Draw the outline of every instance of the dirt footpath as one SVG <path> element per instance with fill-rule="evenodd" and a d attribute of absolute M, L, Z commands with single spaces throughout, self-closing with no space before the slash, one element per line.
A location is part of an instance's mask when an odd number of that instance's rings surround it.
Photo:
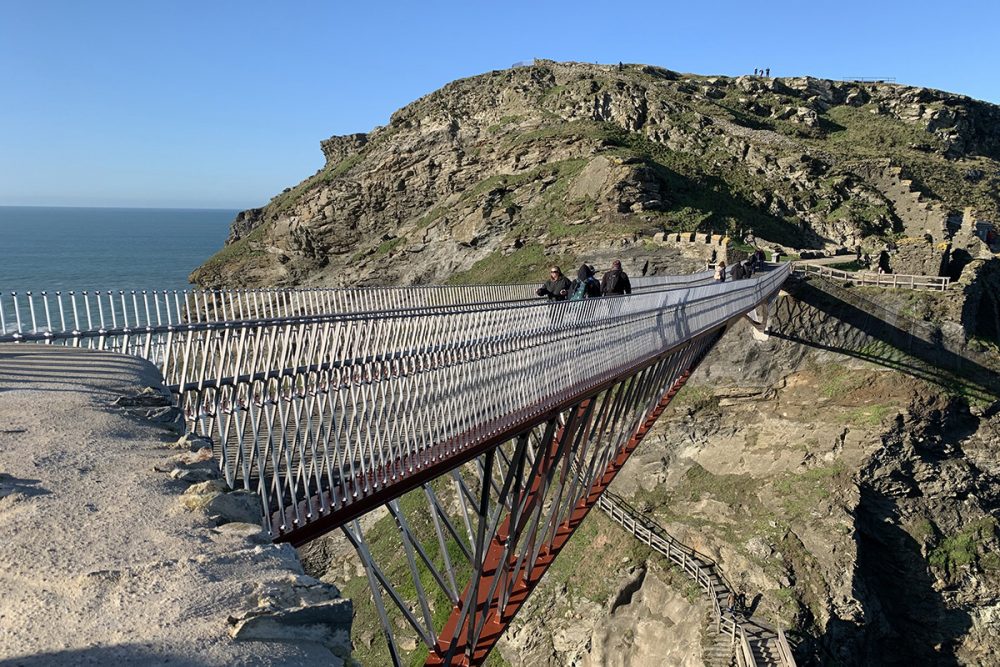
<path fill-rule="evenodd" d="M 248 500 L 244 495 L 220 493 L 222 485 L 197 443 L 177 445 L 178 433 L 170 430 L 169 408 L 155 408 L 156 392 L 140 392 L 161 382 L 155 367 L 144 361 L 114 354 L 36 345 L 1 345 L 0 360 L 0 667 L 47 665 L 205 665 L 338 664 L 349 654 L 351 607 L 334 588 L 304 575 L 295 551 L 288 545 L 274 546 L 259 527 L 225 508 Z"/>

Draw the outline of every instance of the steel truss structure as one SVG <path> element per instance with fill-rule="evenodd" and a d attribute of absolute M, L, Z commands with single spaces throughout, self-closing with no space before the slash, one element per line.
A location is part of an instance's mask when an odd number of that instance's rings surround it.
<path fill-rule="evenodd" d="M 341 528 L 363 561 L 393 662 L 401 665 L 404 657 L 398 647 L 387 604 L 410 626 L 428 650 L 427 665 L 480 665 L 564 546 L 680 387 L 726 328 L 720 326 L 663 353 L 635 373 L 580 396 L 478 456 L 473 466 L 451 471 L 455 502 L 444 503 L 431 483 L 422 484 L 423 503 L 407 517 L 397 499 L 388 503 L 401 548 L 394 551 L 406 555 L 409 576 L 405 582 L 393 582 L 374 556 L 357 519 Z M 442 626 L 436 628 L 428 601 L 436 594 L 451 603 L 451 613 Z M 432 517 L 434 529 L 421 535 L 412 528 L 414 512 Z M 405 599 L 400 589 L 416 590 L 416 599 Z M 437 591 L 425 590 L 424 581 L 430 581 Z"/>
<path fill-rule="evenodd" d="M 361 555 L 394 662 L 400 662 L 391 616 L 412 627 L 428 651 L 428 664 L 480 665 L 565 544 L 690 373 L 731 323 L 772 300 L 789 274 L 787 264 L 734 283 L 706 283 L 706 275 L 667 277 L 633 295 L 553 304 L 534 300 L 484 301 L 480 288 L 414 292 L 429 300 L 447 294 L 448 304 L 401 307 L 414 298 L 395 287 L 373 292 L 351 306 L 333 291 L 287 291 L 269 301 L 235 292 L 204 309 L 204 320 L 160 324 L 160 311 L 118 294 L 130 319 L 81 328 L 75 300 L 73 321 L 55 329 L 49 301 L 43 301 L 47 329 L 36 321 L 39 305 L 29 299 L 32 326 L 27 332 L 15 298 L 16 331 L 0 335 L 0 340 L 65 344 L 117 350 L 156 362 L 192 429 L 211 437 L 226 483 L 258 493 L 264 510 L 263 522 L 275 540 L 300 544 L 340 528 Z M 410 579 L 402 584 L 374 554 L 385 547 L 368 543 L 359 517 L 384 505 L 393 518 Z M 188 318 L 176 301 L 171 317 Z M 449 498 L 441 489 L 446 479 L 455 491 Z M 279 307 L 247 305 L 265 303 L 294 304 Z M 767 308 L 755 321 L 766 324 Z"/>

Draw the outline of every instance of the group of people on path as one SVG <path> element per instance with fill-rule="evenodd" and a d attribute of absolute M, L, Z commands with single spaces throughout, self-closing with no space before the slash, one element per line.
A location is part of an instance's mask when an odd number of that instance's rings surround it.
<path fill-rule="evenodd" d="M 599 282 L 596 278 L 596 269 L 592 266 L 585 263 L 579 268 L 576 279 L 572 280 L 565 276 L 558 266 L 551 266 L 549 279 L 536 291 L 536 295 L 546 297 L 551 301 L 578 300 L 596 297 L 631 294 L 631 284 L 627 275 L 623 270 L 620 260 L 615 260 L 610 270 L 606 272 Z"/>
<path fill-rule="evenodd" d="M 764 267 L 766 256 L 764 250 L 759 248 L 749 256 L 749 258 L 737 263 L 728 269 L 728 277 L 733 280 L 739 280 L 752 277 L 756 271 L 760 270 Z M 714 278 L 715 282 L 725 282 L 727 278 L 727 266 L 725 260 L 721 260 L 716 264 Z"/>

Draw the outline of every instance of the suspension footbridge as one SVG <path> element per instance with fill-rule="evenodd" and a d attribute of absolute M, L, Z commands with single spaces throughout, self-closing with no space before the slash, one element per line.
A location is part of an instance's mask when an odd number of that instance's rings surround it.
<path fill-rule="evenodd" d="M 86 347 L 144 357 L 158 366 L 190 430 L 209 437 L 226 483 L 259 495 L 263 522 L 275 541 L 300 545 L 336 529 L 343 532 L 362 560 L 393 661 L 402 660 L 395 636 L 401 626 L 416 634 L 428 651 L 427 664 L 481 664 L 548 568 L 687 378 L 731 325 L 748 314 L 761 323 L 790 271 L 784 264 L 745 280 L 715 283 L 709 273 L 637 279 L 633 295 L 551 303 L 533 297 L 534 285 L 411 288 L 247 290 L 203 292 L 71 292 L 4 295 L 0 300 L 0 341 Z M 402 572 L 380 560 L 386 549 L 369 542 L 361 518 L 384 506 L 393 520 L 394 557 L 406 560 Z"/>

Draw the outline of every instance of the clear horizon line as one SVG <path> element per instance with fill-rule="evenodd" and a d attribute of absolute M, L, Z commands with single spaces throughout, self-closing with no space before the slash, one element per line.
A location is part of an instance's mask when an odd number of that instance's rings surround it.
<path fill-rule="evenodd" d="M 147 206 L 125 205 L 83 205 L 61 204 L 8 204 L 0 203 L 0 208 L 66 208 L 89 209 L 111 209 L 134 210 L 207 210 L 230 211 L 239 211 L 246 210 L 246 208 L 237 207 L 201 206 Z"/>

